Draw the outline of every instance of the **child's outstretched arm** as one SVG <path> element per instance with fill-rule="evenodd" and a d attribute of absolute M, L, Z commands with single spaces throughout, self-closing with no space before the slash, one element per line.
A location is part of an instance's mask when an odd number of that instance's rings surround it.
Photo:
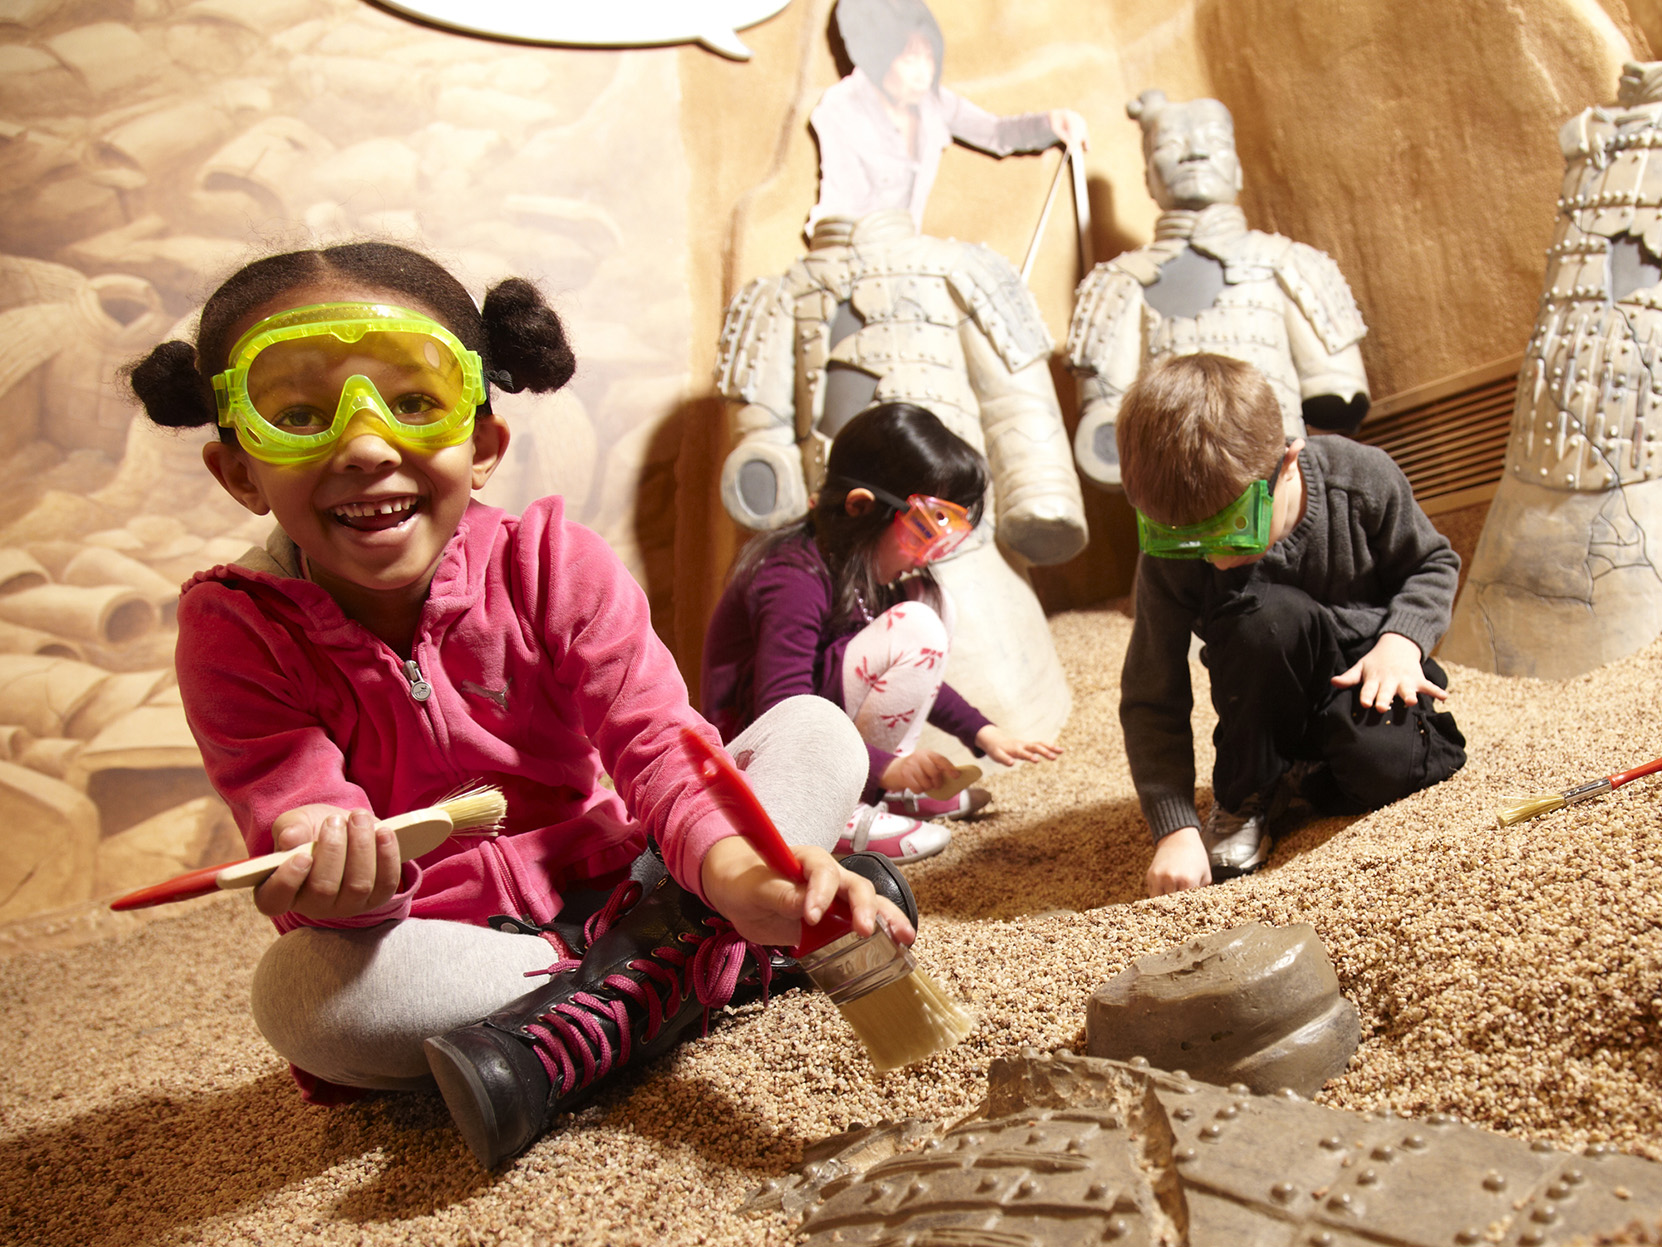
<path fill-rule="evenodd" d="M 275 847 L 279 850 L 310 842 L 312 849 L 284 863 L 254 893 L 255 907 L 271 918 L 288 912 L 324 923 L 355 918 L 385 905 L 398 889 L 401 873 L 400 852 L 396 834 L 380 827 L 372 813 L 365 809 L 348 810 L 328 804 L 311 804 L 285 812 L 274 821 L 272 831 Z"/>
<path fill-rule="evenodd" d="M 1148 895 L 1153 897 L 1209 885 L 1212 881 L 1209 857 L 1197 827 L 1189 826 L 1172 831 L 1157 842 L 1153 858 L 1145 879 Z"/>
<path fill-rule="evenodd" d="M 704 857 L 701 881 L 706 900 L 747 939 L 766 946 L 793 947 L 801 941 L 802 926 L 817 923 L 840 894 L 850 906 L 855 932 L 869 936 L 879 916 L 897 943 L 911 944 L 916 932 L 901 910 L 887 899 L 877 896 L 871 882 L 843 869 L 824 849 L 793 845 L 792 849 L 807 875 L 806 885 L 785 879 L 767 866 L 758 853 L 739 835 L 718 840 Z"/>
<path fill-rule="evenodd" d="M 990 723 L 978 730 L 975 740 L 977 746 L 996 762 L 1008 766 L 1018 760 L 1032 762 L 1055 760 L 1061 756 L 1062 750 L 1056 745 L 1040 741 L 1030 741 L 1019 738 Z"/>

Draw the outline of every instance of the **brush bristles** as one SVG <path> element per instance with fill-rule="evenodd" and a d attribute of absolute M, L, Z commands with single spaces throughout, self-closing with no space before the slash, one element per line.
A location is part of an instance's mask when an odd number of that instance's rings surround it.
<path fill-rule="evenodd" d="M 1507 826 L 1563 807 L 1567 803 L 1564 794 L 1556 793 L 1519 800 L 1512 804 L 1501 808 L 1497 813 L 1499 826 Z"/>
<path fill-rule="evenodd" d="M 501 789 L 492 785 L 478 784 L 463 789 L 446 798 L 438 807 L 451 817 L 455 832 L 494 832 L 501 828 L 506 812 L 506 799 Z"/>
<path fill-rule="evenodd" d="M 956 1044 L 974 1030 L 974 1019 L 919 967 L 896 981 L 838 1006 L 842 1015 L 861 1040 L 875 1070 L 880 1073 L 917 1063 Z"/>

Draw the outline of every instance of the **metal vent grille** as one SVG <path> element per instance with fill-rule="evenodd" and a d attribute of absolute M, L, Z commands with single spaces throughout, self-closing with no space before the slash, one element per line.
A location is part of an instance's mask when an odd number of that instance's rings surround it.
<path fill-rule="evenodd" d="M 1502 474 L 1515 397 L 1516 379 L 1523 359 L 1521 353 L 1394 395 L 1374 405 L 1355 438 L 1386 450 L 1405 472 L 1423 509 L 1430 515 L 1490 501 Z"/>

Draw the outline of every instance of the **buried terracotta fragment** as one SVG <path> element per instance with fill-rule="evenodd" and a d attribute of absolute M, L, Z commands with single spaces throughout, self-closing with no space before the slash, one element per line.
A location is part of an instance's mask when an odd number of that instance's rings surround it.
<path fill-rule="evenodd" d="M 1662 1164 L 1594 1149 L 1583 1155 L 1520 1142 L 1439 1116 L 1424 1120 L 1328 1110 L 1291 1095 L 1254 1096 L 1243 1085 L 1225 1089 L 1145 1066 L 1062 1053 L 1030 1054 L 991 1062 L 988 1100 L 979 1113 L 933 1135 L 919 1148 L 876 1163 L 858 1178 L 832 1181 L 802 1227 L 805 1247 L 886 1243 L 953 1244 L 963 1247 L 1095 1243 L 1240 1247 L 1247 1244 L 1372 1244 L 1389 1247 L 1500 1243 L 1555 1247 L 1622 1230 L 1639 1214 L 1662 1207 Z"/>
<path fill-rule="evenodd" d="M 1199 937 L 1179 946 L 1138 959 L 1131 968 L 1095 989 L 1087 1009 L 1086 1042 L 1089 1055 L 1126 1060 L 1141 1056 L 1157 1068 L 1185 1072 L 1201 1080 L 1223 1085 L 1240 1082 L 1262 1095 L 1288 1088 L 1308 1097 L 1343 1071 L 1361 1040 L 1356 1008 L 1342 994 L 1329 957 L 1310 924 L 1295 924 L 1277 928 L 1255 923 Z"/>

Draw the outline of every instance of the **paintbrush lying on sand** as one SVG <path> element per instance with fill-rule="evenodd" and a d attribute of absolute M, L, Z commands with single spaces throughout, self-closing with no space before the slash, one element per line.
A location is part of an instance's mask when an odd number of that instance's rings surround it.
<path fill-rule="evenodd" d="M 861 1040 L 876 1071 L 882 1072 L 913 1064 L 951 1046 L 972 1032 L 974 1020 L 922 970 L 909 950 L 897 944 L 880 923 L 871 936 L 862 937 L 853 931 L 851 911 L 840 896 L 816 925 L 803 927 L 802 942 L 790 953 L 837 1008 Z M 805 882 L 804 870 L 729 757 L 692 729 L 684 729 L 683 738 L 709 788 L 741 834 L 773 871 L 797 882 Z"/>
<path fill-rule="evenodd" d="M 1662 770 L 1662 757 L 1635 768 L 1585 783 L 1565 791 L 1520 799 L 1498 810 L 1499 825 L 1505 826 L 1549 812 L 1607 793 L 1633 780 Z"/>
<path fill-rule="evenodd" d="M 436 806 L 420 809 L 382 821 L 377 828 L 393 831 L 397 836 L 401 861 L 409 861 L 431 851 L 455 833 L 491 834 L 500 828 L 507 806 L 501 789 L 481 784 L 457 793 Z M 285 862 L 311 848 L 311 843 L 227 864 L 204 867 L 125 895 L 110 903 L 113 910 L 129 910 L 190 899 L 224 890 L 256 887 Z"/>

